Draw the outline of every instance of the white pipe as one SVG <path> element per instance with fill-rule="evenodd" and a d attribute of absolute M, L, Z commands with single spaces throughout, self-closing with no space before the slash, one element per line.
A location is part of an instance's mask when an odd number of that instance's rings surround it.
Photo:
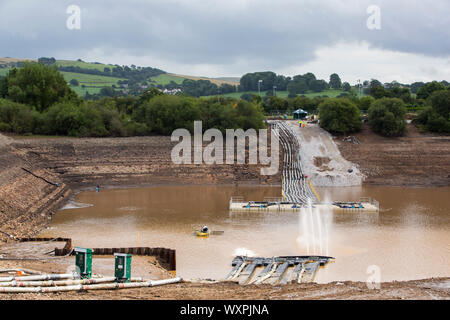
<path fill-rule="evenodd" d="M 178 283 L 182 281 L 182 278 L 180 277 L 175 277 L 177 278 L 172 278 L 161 280 L 153 280 L 155 281 L 150 280 L 149 282 L 150 282 L 152 287 L 155 286 L 163 285 L 168 284 Z"/>
<path fill-rule="evenodd" d="M 67 286 L 81 284 L 94 284 L 99 283 L 112 282 L 117 279 L 114 277 L 107 277 L 103 278 L 94 278 L 90 279 L 72 280 L 55 281 L 51 280 L 47 281 L 14 281 L 5 283 L 1 283 L 1 287 L 40 287 L 63 286 Z"/>
<path fill-rule="evenodd" d="M 54 287 L 40 287 L 42 286 L 34 287 L 0 287 L 0 293 L 42 293 L 59 292 L 70 291 L 97 290 L 120 289 L 150 287 L 169 284 L 180 282 L 183 281 L 181 277 L 174 278 L 168 279 L 143 282 L 115 283 L 109 283 L 86 285 L 81 284 L 69 286 Z"/>
<path fill-rule="evenodd" d="M 16 287 L 0 287 L 0 293 L 37 293 L 41 292 L 41 288 L 39 287 L 20 288 Z"/>
<path fill-rule="evenodd" d="M 76 279 L 76 275 L 72 274 L 47 274 L 43 275 L 22 276 L 14 277 L 16 276 L 4 277 L 0 277 L 0 282 L 22 281 L 39 281 L 50 280 L 71 279 Z"/>

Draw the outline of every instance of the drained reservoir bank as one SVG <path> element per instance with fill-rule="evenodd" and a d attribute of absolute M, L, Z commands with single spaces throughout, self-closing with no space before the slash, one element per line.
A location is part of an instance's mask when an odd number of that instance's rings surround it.
<path fill-rule="evenodd" d="M 316 293 L 318 298 L 332 291 L 335 298 L 354 296 L 364 298 L 412 298 L 449 297 L 448 289 L 442 289 L 442 283 L 446 283 L 449 257 L 445 245 L 450 243 L 449 234 L 448 199 L 450 175 L 450 144 L 447 136 L 421 135 L 411 124 L 408 136 L 396 139 L 384 139 L 364 130 L 358 137 L 358 145 L 323 135 L 317 127 L 298 132 L 300 139 L 309 139 L 310 145 L 305 144 L 303 170 L 310 179 L 322 201 L 357 201 L 362 197 L 372 197 L 380 202 L 380 210 L 376 213 L 324 213 L 321 219 L 324 227 L 320 243 L 314 238 L 302 239 L 304 222 L 298 212 L 229 212 L 229 200 L 236 195 L 254 201 L 283 197 L 283 170 L 274 176 L 260 176 L 260 165 L 174 165 L 169 155 L 174 144 L 169 137 L 112 138 L 98 139 L 10 137 L 0 136 L 0 238 L 3 242 L 0 252 L 12 244 L 15 238 L 38 236 L 47 237 L 69 237 L 77 246 L 94 247 L 132 247 L 141 246 L 173 248 L 177 250 L 177 275 L 196 282 L 155 288 L 150 293 L 141 289 L 130 289 L 127 294 L 152 298 L 176 298 L 184 291 L 191 291 L 194 298 L 212 298 L 223 293 L 224 298 L 243 298 L 238 292 L 245 291 L 248 298 L 309 298 Z M 295 293 L 295 285 L 285 285 L 274 297 L 271 287 L 238 287 L 232 283 L 200 283 L 198 279 L 222 280 L 230 270 L 233 257 L 243 253 L 248 255 L 271 256 L 312 254 L 331 254 L 337 259 L 318 272 L 315 280 L 320 284 L 302 284 L 302 292 Z M 53 260 L 41 261 L 0 261 L 1 269 L 19 265 L 44 272 L 50 266 L 63 273 L 71 263 Z M 383 282 L 413 281 L 381 285 L 388 291 L 370 292 L 364 290 L 368 265 L 379 264 Z M 151 263 L 151 274 L 162 279 L 168 276 L 158 262 L 138 258 L 143 261 L 136 262 L 136 271 L 145 275 Z M 192 237 L 192 231 L 205 224 L 225 234 L 202 239 Z M 119 292 L 88 293 L 91 298 L 122 298 Z M 99 262 L 99 269 L 108 272 L 108 263 Z M 76 293 L 66 293 L 63 297 L 77 299 Z M 285 151 L 280 157 L 280 166 L 285 162 Z M 209 258 L 199 264 L 199 256 Z M 342 188 L 330 187 L 332 181 Z M 417 280 L 442 277 L 438 280 Z M 100 192 L 93 192 L 98 184 Z M 295 131 L 300 129 L 289 123 Z"/>

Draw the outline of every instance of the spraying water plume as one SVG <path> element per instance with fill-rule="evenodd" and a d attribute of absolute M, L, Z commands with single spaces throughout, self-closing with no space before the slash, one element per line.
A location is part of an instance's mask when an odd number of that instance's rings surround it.
<path fill-rule="evenodd" d="M 308 200 L 307 205 L 301 208 L 299 219 L 299 231 L 300 235 L 297 239 L 297 242 L 306 249 L 306 254 L 311 255 L 329 255 L 329 233 L 330 225 L 329 212 L 322 208 L 314 207 L 310 198 Z"/>

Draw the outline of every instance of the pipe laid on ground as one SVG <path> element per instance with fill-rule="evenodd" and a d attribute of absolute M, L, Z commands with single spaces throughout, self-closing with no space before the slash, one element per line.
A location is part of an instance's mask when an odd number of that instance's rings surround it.
<path fill-rule="evenodd" d="M 102 278 L 97 278 L 74 280 L 68 280 L 56 281 L 52 280 L 44 281 L 16 281 L 6 282 L 0 283 L 1 287 L 37 287 L 68 286 L 82 284 L 84 285 L 93 284 L 112 282 L 117 279 L 114 277 L 100 277 Z M 133 282 L 144 282 L 143 278 L 131 278 L 130 281 Z"/>
<path fill-rule="evenodd" d="M 76 279 L 76 275 L 74 274 L 46 274 L 44 275 L 40 275 L 22 276 L 18 276 L 0 277 L 0 282 L 22 281 L 38 281 L 51 280 L 72 279 Z"/>
<path fill-rule="evenodd" d="M 157 286 L 169 284 L 178 283 L 182 281 L 182 278 L 180 277 L 175 277 L 177 278 L 172 278 L 160 280 L 151 280 L 149 281 L 151 285 L 149 286 Z"/>
<path fill-rule="evenodd" d="M 117 279 L 114 277 L 106 277 L 104 278 L 96 278 L 76 280 L 69 280 L 55 281 L 51 280 L 47 281 L 16 281 L 1 283 L 1 287 L 43 287 L 62 286 L 66 286 L 82 284 L 95 284 L 99 283 L 112 282 Z"/>
<path fill-rule="evenodd" d="M 143 282 L 115 283 L 109 283 L 86 285 L 81 284 L 69 286 L 53 287 L 0 287 L 0 293 L 49 293 L 54 292 L 77 291 L 100 290 L 123 289 L 135 288 L 150 287 L 176 283 L 181 282 L 182 278 L 178 277 L 168 279 Z"/>

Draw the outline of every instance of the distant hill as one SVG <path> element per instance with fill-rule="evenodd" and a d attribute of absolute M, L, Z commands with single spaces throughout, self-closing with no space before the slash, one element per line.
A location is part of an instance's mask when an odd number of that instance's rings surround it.
<path fill-rule="evenodd" d="M 236 83 L 236 81 L 231 81 L 230 79 L 232 78 L 212 78 L 197 76 L 182 75 L 178 74 L 169 73 L 165 75 L 173 78 L 174 82 L 178 83 L 177 81 L 181 81 L 179 83 L 180 83 L 185 79 L 189 79 L 198 81 L 199 80 L 207 80 L 220 86 L 222 84 L 226 84 L 235 85 L 239 84 L 239 79 Z M 160 79 L 164 79 L 163 75 L 159 75 Z"/>
<path fill-rule="evenodd" d="M 0 65 L 5 64 L 21 62 L 30 61 L 37 62 L 37 60 L 35 59 L 31 59 L 13 58 L 7 57 L 1 58 L 0 56 Z"/>
<path fill-rule="evenodd" d="M 213 78 L 213 79 L 226 81 L 230 83 L 239 84 L 240 82 L 240 77 L 216 77 L 218 78 Z"/>
<path fill-rule="evenodd" d="M 142 69 L 139 67 L 134 68 L 117 65 L 94 62 L 87 62 L 80 60 L 56 60 L 52 58 L 45 58 L 44 63 L 56 65 L 74 91 L 81 96 L 88 94 L 98 94 L 103 87 L 112 87 L 116 90 L 130 90 L 129 82 L 134 88 L 134 90 L 145 90 L 145 86 L 165 86 L 173 82 L 180 86 L 186 79 L 198 81 L 199 80 L 207 80 L 219 86 L 226 84 L 234 86 L 239 85 L 239 77 L 224 77 L 214 78 L 168 73 L 155 68 L 147 68 L 149 73 L 158 74 L 154 76 L 136 78 L 136 73 L 130 74 L 130 70 L 139 73 Z M 19 59 L 6 57 L 8 58 L 0 58 L 0 76 L 5 76 L 11 68 L 17 66 L 26 61 L 38 62 L 38 59 Z M 128 68 L 128 73 L 124 72 L 117 74 L 109 71 L 118 68 Z M 70 84 L 70 80 L 76 80 L 79 84 L 76 86 Z M 108 72 L 104 72 L 107 67 Z"/>

